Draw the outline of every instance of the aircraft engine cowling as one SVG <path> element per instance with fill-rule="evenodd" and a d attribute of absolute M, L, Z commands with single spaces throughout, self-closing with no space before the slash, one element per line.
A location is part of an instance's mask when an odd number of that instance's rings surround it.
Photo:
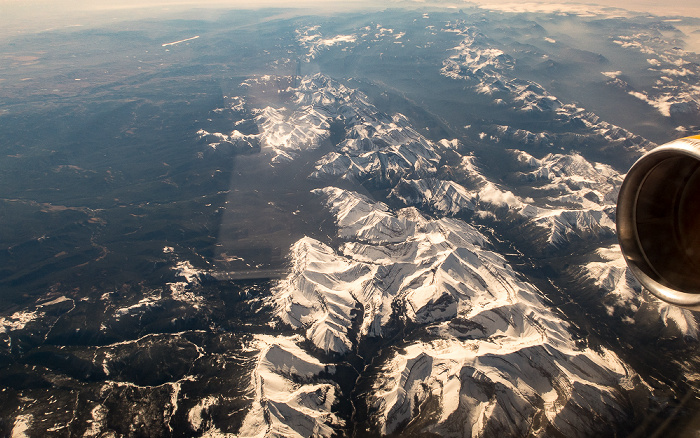
<path fill-rule="evenodd" d="M 627 263 L 633 273 L 645 288 L 662 300 L 683 307 L 700 310 L 700 136 L 679 139 L 658 147 L 643 156 L 631 167 L 620 189 L 617 207 L 617 231 L 621 249 Z"/>

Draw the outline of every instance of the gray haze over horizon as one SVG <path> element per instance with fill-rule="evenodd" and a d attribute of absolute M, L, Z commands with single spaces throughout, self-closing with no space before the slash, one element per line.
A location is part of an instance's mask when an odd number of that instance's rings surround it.
<path fill-rule="evenodd" d="M 635 15 L 645 13 L 666 17 L 682 16 L 700 18 L 700 4 L 692 5 L 683 0 L 670 0 L 661 4 L 652 0 L 613 0 L 603 5 L 590 2 L 540 1 L 516 2 L 509 0 L 479 0 L 471 2 L 450 1 L 446 2 L 393 0 L 382 2 L 373 2 L 362 0 L 340 1 L 301 0 L 297 1 L 275 0 L 252 1 L 246 0 L 210 0 L 203 2 L 163 0 L 110 2 L 28 0 L 0 0 L 0 37 L 5 38 L 30 33 L 54 30 L 69 27 L 91 27 L 134 19 L 163 18 L 191 18 L 209 20 L 218 18 L 217 10 L 277 8 L 292 8 L 295 13 L 304 14 L 306 10 L 315 14 L 367 10 L 381 10 L 394 7 L 411 8 L 434 8 L 441 9 L 478 7 L 506 12 L 569 13 L 580 15 L 594 14 L 615 15 L 625 15 L 625 10 Z"/>

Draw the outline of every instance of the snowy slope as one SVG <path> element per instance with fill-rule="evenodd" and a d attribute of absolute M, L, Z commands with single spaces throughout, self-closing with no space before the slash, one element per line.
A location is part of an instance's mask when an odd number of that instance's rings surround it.
<path fill-rule="evenodd" d="M 364 111 L 363 117 L 354 116 L 345 119 L 348 126 L 347 138 L 338 145 L 340 151 L 330 153 L 319 160 L 311 177 L 321 179 L 328 177 L 337 177 L 354 180 L 358 178 L 375 178 L 379 181 L 394 184 L 403 176 L 411 174 L 421 177 L 434 175 L 439 158 L 433 144 L 412 128 L 405 116 L 398 114 L 388 119 Z"/>
<path fill-rule="evenodd" d="M 393 189 L 390 196 L 394 197 L 409 205 L 418 205 L 423 208 L 435 211 L 445 215 L 454 215 L 464 211 L 473 211 L 475 208 L 476 194 L 467 190 L 462 186 L 452 181 L 439 180 L 435 178 L 425 178 L 427 179 L 410 180 L 402 179 Z"/>
<path fill-rule="evenodd" d="M 373 389 L 374 422 L 383 433 L 395 432 L 404 422 L 410 430 L 413 423 L 429 422 L 423 431 L 445 436 L 466 437 L 499 436 L 589 436 L 609 432 L 607 424 L 623 419 L 630 405 L 625 392 L 638 385 L 638 379 L 613 353 L 606 351 L 599 353 L 551 344 L 556 342 L 547 336 L 548 327 L 536 315 L 506 312 L 482 313 L 476 321 L 484 321 L 500 329 L 475 329 L 451 338 L 412 343 L 397 351 L 380 370 Z"/>
<path fill-rule="evenodd" d="M 617 196 L 623 177 L 610 166 L 599 163 L 592 163 L 576 152 L 565 154 L 547 154 L 540 160 L 521 150 L 511 150 L 512 154 L 523 170 L 516 173 L 520 182 L 534 189 L 533 204 L 521 209 L 521 214 L 530 218 L 532 223 L 547 230 L 547 242 L 553 246 L 563 246 L 575 239 L 593 239 L 611 235 L 615 232 L 614 213 Z"/>
<path fill-rule="evenodd" d="M 578 210 L 560 209 L 556 210 L 542 209 L 536 209 L 532 223 L 543 228 L 547 231 L 547 242 L 550 246 L 557 247 L 563 246 L 575 239 L 598 239 L 602 237 L 609 237 L 613 235 L 615 228 L 615 221 L 611 218 L 614 210 L 593 209 L 585 210 Z"/>
<path fill-rule="evenodd" d="M 244 437 L 331 437 L 335 428 L 344 424 L 331 410 L 336 398 L 338 389 L 337 384 L 316 377 L 319 373 L 333 374 L 334 366 L 323 364 L 311 356 L 297 345 L 302 339 L 295 337 L 257 335 L 253 347 L 259 350 L 257 361 L 252 378 L 253 403 L 237 436 Z"/>

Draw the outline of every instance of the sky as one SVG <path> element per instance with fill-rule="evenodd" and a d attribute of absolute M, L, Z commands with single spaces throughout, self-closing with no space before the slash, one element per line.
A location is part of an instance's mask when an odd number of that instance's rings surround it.
<path fill-rule="evenodd" d="M 526 10 L 544 11 L 553 9 L 562 10 L 581 7 L 574 4 L 596 3 L 593 1 L 572 2 L 551 0 L 536 1 L 490 0 L 474 0 L 470 2 L 425 0 L 387 0 L 383 1 L 355 0 L 208 0 L 201 1 L 185 0 L 122 0 L 118 1 L 82 0 L 0 0 L 0 37 L 10 37 L 28 33 L 76 25 L 93 26 L 108 22 L 131 19 L 176 16 L 193 7 L 202 9 L 211 8 L 243 8 L 280 7 L 309 8 L 316 13 L 341 9 L 381 9 L 400 6 L 428 7 L 435 6 L 467 7 L 476 3 L 488 8 L 519 11 Z M 604 5 L 597 8 L 613 6 L 633 11 L 665 16 L 683 15 L 700 18 L 700 0 L 607 0 Z"/>

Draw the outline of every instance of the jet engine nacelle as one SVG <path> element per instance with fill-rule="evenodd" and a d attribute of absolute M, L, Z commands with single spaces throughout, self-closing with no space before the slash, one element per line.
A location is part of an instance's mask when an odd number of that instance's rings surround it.
<path fill-rule="evenodd" d="M 679 139 L 658 147 L 643 156 L 630 169 L 620 189 L 617 207 L 617 229 L 621 250 L 631 271 L 646 289 L 663 301 L 688 308 L 700 310 L 700 136 Z"/>

